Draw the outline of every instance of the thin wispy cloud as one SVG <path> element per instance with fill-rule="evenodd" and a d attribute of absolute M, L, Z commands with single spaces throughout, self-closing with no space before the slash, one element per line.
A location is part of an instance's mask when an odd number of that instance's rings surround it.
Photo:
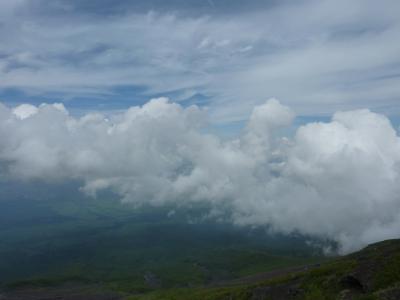
<path fill-rule="evenodd" d="M 167 5 L 156 2 L 140 5 L 119 1 L 115 4 L 100 3 L 94 7 L 87 2 L 67 1 L 4 1 L 3 6 L 0 53 L 0 88 L 6 90 L 11 88 L 25 91 L 27 101 L 30 95 L 57 95 L 57 101 L 65 101 L 78 96 L 104 100 L 108 98 L 112 109 L 112 96 L 120 86 L 141 87 L 124 96 L 133 102 L 140 96 L 148 97 L 173 93 L 173 99 L 183 101 L 201 95 L 210 109 L 211 121 L 220 123 L 247 119 L 253 106 L 270 97 L 283 99 L 302 115 L 327 115 L 337 110 L 366 107 L 385 113 L 398 113 L 400 43 L 398 37 L 400 33 L 399 6 L 398 1 L 292 1 L 272 2 L 267 5 L 238 3 L 216 2 L 212 8 L 206 0 L 202 5 L 174 3 Z M 72 106 L 79 103 L 70 101 Z"/>

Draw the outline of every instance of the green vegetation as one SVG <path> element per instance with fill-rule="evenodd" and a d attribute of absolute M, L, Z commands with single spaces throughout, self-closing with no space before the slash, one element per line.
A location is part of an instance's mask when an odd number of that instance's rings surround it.
<path fill-rule="evenodd" d="M 382 262 L 382 267 L 377 270 L 374 281 L 374 288 L 377 289 L 384 288 L 400 282 L 400 252 L 398 253 L 393 255 L 393 258 L 389 260 L 384 260 L 386 261 Z"/>
<path fill-rule="evenodd" d="M 220 223 L 204 222 L 196 221 L 207 208 L 197 207 L 187 207 L 172 211 L 172 208 L 165 207 L 161 208 L 147 207 L 136 208 L 112 199 L 114 195 L 99 195 L 97 199 L 85 198 L 79 192 L 72 194 L 73 188 L 66 188 L 69 192 L 66 199 L 53 198 L 51 191 L 41 191 L 37 186 L 33 186 L 31 191 L 25 191 L 18 197 L 5 194 L 6 189 L 0 190 L 0 204 L 3 209 L 0 213 L 0 283 L 3 288 L 11 289 L 29 287 L 56 287 L 64 284 L 89 285 L 99 285 L 107 289 L 127 294 L 158 293 L 171 290 L 170 294 L 191 292 L 193 287 L 203 293 L 200 287 L 260 272 L 311 263 L 322 260 L 314 248 L 307 246 L 303 237 L 271 236 L 261 229 L 242 228 Z M 13 191 L 18 189 L 10 187 Z"/>
<path fill-rule="evenodd" d="M 9 200 L 1 189 L 0 200 L 3 209 L 0 213 L 0 288 L 6 293 L 17 291 L 75 289 L 83 293 L 113 292 L 128 300 L 162 300 L 273 299 L 323 300 L 346 299 L 370 300 L 395 299 L 400 293 L 400 241 L 394 240 L 372 245 L 362 251 L 345 257 L 326 260 L 315 249 L 308 246 L 303 237 L 270 235 L 261 229 L 238 228 L 226 224 L 196 221 L 206 208 L 200 207 L 187 207 L 176 210 L 166 207 L 156 209 L 147 207 L 135 208 L 117 201 L 110 201 L 111 195 L 102 195 L 95 199 L 85 198 L 80 194 L 68 194 L 68 199 L 55 199 L 47 194 L 29 195 L 29 200 L 25 197 Z"/>
<path fill-rule="evenodd" d="M 370 246 L 359 252 L 346 257 L 340 258 L 324 263 L 320 266 L 308 271 L 290 273 L 267 280 L 259 282 L 216 288 L 172 289 L 164 291 L 158 291 L 129 297 L 130 300 L 149 300 L 166 299 L 171 300 L 188 299 L 197 300 L 206 299 L 210 300 L 225 299 L 243 300 L 248 299 L 267 299 L 276 300 L 283 299 L 316 300 L 352 299 L 357 300 L 376 300 L 399 299 L 400 293 L 400 284 L 398 268 L 400 248 L 400 240 L 390 240 Z"/>
<path fill-rule="evenodd" d="M 322 288 L 320 286 L 313 284 L 308 286 L 306 291 L 304 297 L 305 300 L 325 300 L 324 292 Z"/>

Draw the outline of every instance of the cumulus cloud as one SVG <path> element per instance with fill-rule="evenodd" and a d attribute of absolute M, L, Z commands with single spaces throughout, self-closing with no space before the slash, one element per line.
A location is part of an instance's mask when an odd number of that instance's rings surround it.
<path fill-rule="evenodd" d="M 342 252 L 354 250 L 368 243 L 385 238 L 397 237 L 400 233 L 400 138 L 386 117 L 367 110 L 336 112 L 328 123 L 312 122 L 298 128 L 293 137 L 282 137 L 280 130 L 290 125 L 295 113 L 274 98 L 254 108 L 242 133 L 234 139 L 224 140 L 203 130 L 207 112 L 195 106 L 185 108 L 164 98 L 156 98 L 141 106 L 132 107 L 122 112 L 105 116 L 99 113 L 90 113 L 78 118 L 73 116 L 61 104 L 22 105 L 12 109 L 0 104 L 0 163 L 5 165 L 2 175 L 19 179 L 38 179 L 47 181 L 79 179 L 83 182 L 81 191 L 95 197 L 98 190 L 109 189 L 120 195 L 122 200 L 140 204 L 162 205 L 166 204 L 185 205 L 195 202 L 206 203 L 212 207 L 211 215 L 226 214 L 233 223 L 247 225 L 268 225 L 274 230 L 286 233 L 296 232 L 337 241 Z"/>
<path fill-rule="evenodd" d="M 38 110 L 36 106 L 29 104 L 21 104 L 13 109 L 13 112 L 18 118 L 23 119 L 24 119 L 36 113 L 37 113 Z"/>

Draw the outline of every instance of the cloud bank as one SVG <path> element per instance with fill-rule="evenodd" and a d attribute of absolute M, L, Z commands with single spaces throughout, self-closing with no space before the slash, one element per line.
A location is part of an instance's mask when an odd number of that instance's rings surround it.
<path fill-rule="evenodd" d="M 62 104 L 43 104 L 37 107 L 27 104 L 12 108 L 0 104 L 0 163 L 3 177 L 23 180 L 36 179 L 48 181 L 77 179 L 83 181 L 82 192 L 95 196 L 98 191 L 109 188 L 126 201 L 141 204 L 162 205 L 167 204 L 184 205 L 196 202 L 209 204 L 213 209 L 211 215 L 228 214 L 233 223 L 248 225 L 269 225 L 274 230 L 285 233 L 297 232 L 338 241 L 341 252 L 347 252 L 379 239 L 398 237 L 400 232 L 400 138 L 386 117 L 367 110 L 357 110 L 335 113 L 329 123 L 314 122 L 299 127 L 292 138 L 281 137 L 280 131 L 291 124 L 295 113 L 274 98 L 254 108 L 241 135 L 234 139 L 224 140 L 203 130 L 208 113 L 195 106 L 185 108 L 164 98 L 156 98 L 140 107 L 131 107 L 125 111 L 107 116 L 97 113 L 91 113 L 78 118 L 71 116 Z"/>

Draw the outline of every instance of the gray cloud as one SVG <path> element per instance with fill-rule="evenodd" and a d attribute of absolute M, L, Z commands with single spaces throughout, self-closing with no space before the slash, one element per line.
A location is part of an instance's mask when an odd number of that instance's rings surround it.
<path fill-rule="evenodd" d="M 147 203 L 158 205 L 170 204 L 185 205 L 198 202 L 209 204 L 213 209 L 209 214 L 215 218 L 228 212 L 231 221 L 238 224 L 257 225 L 270 225 L 273 230 L 286 233 L 297 232 L 338 241 L 343 253 L 384 238 L 398 237 L 400 225 L 400 138 L 386 117 L 368 110 L 336 112 L 328 123 L 312 122 L 298 128 L 293 138 L 282 137 L 279 132 L 284 126 L 290 126 L 294 113 L 287 107 L 272 99 L 254 108 L 241 135 L 231 140 L 222 140 L 218 137 L 202 132 L 207 112 L 195 106 L 184 108 L 163 98 L 152 100 L 140 107 L 132 107 L 122 112 L 105 116 L 98 113 L 91 113 L 78 118 L 71 116 L 62 104 L 25 105 L 13 108 L 0 105 L 0 164 L 6 166 L 2 175 L 11 178 L 28 180 L 34 178 L 50 182 L 60 180 L 79 180 L 83 182 L 81 191 L 94 197 L 99 190 L 109 189 L 120 195 L 122 200 L 138 204 Z"/>

